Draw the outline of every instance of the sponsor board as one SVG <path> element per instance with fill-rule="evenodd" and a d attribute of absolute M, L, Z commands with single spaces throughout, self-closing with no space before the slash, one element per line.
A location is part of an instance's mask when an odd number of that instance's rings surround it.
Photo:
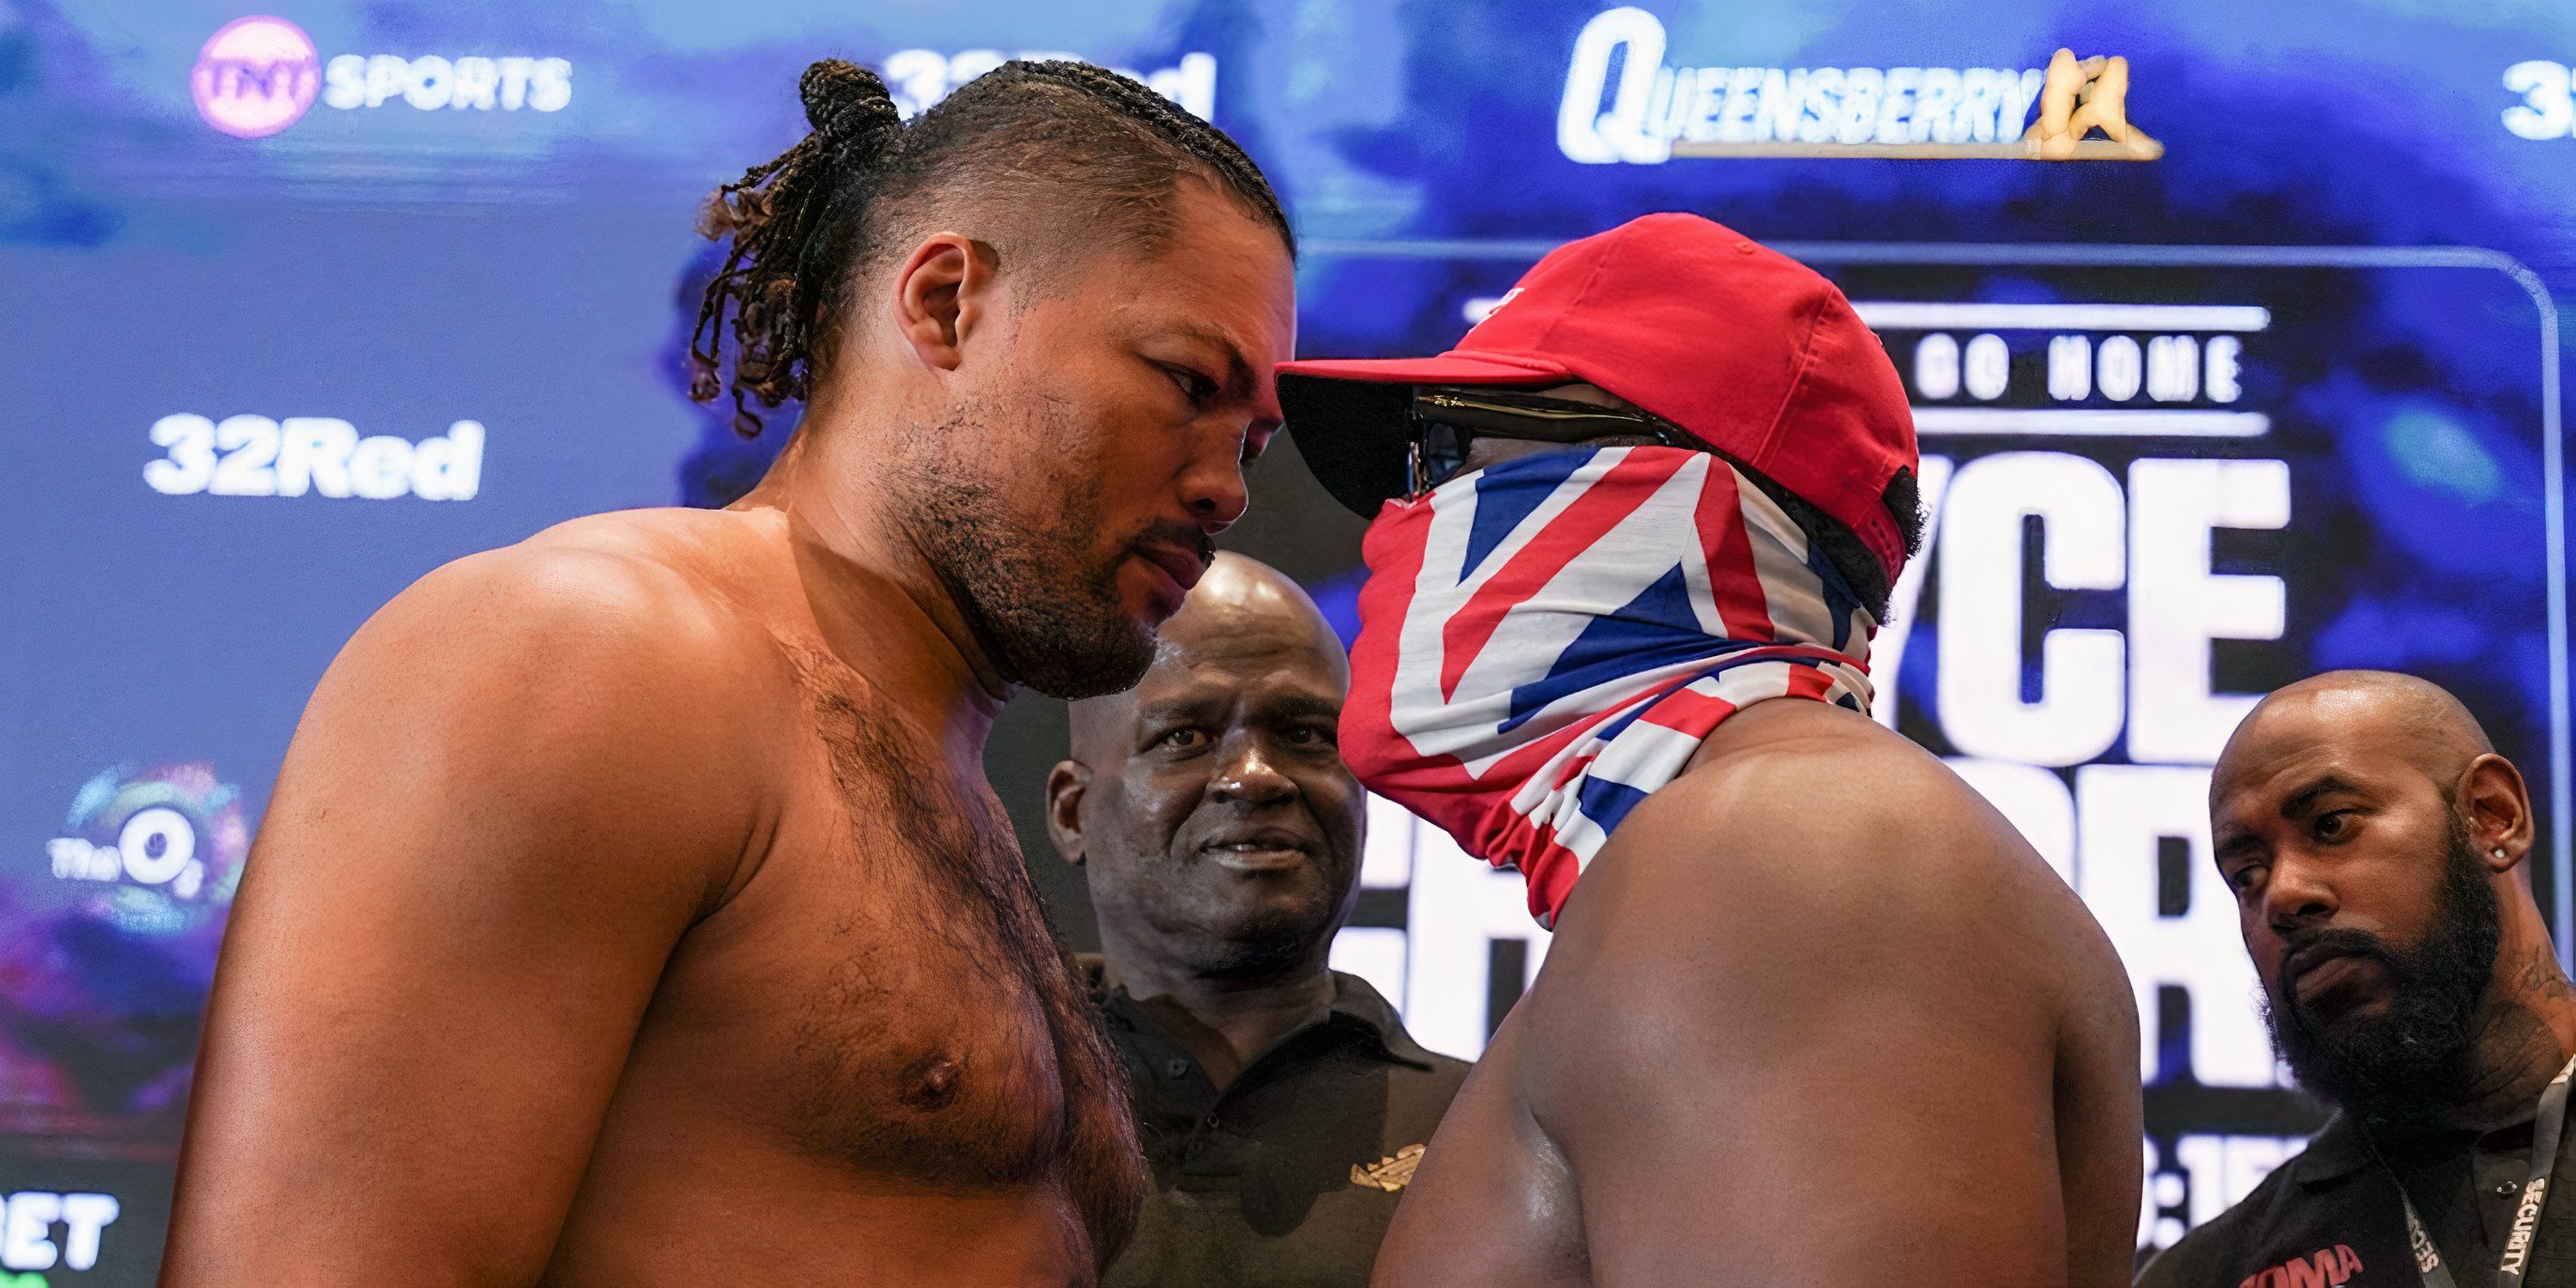
<path fill-rule="evenodd" d="M 1668 34 L 1661 19 L 1641 8 L 1623 7 L 1597 14 L 1579 33 L 1572 50 L 1556 123 L 1558 148 L 1568 159 L 1589 164 L 1659 164 L 1677 157 L 1867 157 L 1921 159 L 2156 159 L 2163 147 L 2126 121 L 2129 68 L 2121 57 L 2080 59 L 2061 48 L 2046 67 L 1702 67 L 1668 64 Z"/>
<path fill-rule="evenodd" d="M 122 1213 L 118 1198 L 106 1193 L 63 1193 L 40 1190 L 23 1190 L 0 1197 L 0 1271 L 25 1272 L 14 1279 L 0 1278 L 0 1288 L 43 1288 L 49 1282 L 36 1273 L 54 1270 L 87 1271 L 98 1264 L 104 1235 Z"/>
<path fill-rule="evenodd" d="M 1015 59 L 1093 62 L 1071 53 L 1037 50 L 1008 54 L 995 49 L 981 48 L 949 53 L 931 49 L 908 49 L 889 54 L 879 66 L 900 114 L 907 120 L 933 105 L 970 80 Z M 1174 65 L 1145 72 L 1116 66 L 1108 69 L 1140 82 L 1203 120 L 1213 120 L 1218 64 L 1214 56 L 1200 51 L 1183 55 Z"/>
<path fill-rule="evenodd" d="M 2553 512 L 2554 356 L 2524 280 L 2489 258 L 2435 252 L 2404 268 L 2347 268 L 2336 250 L 2149 247 L 1852 249 L 1816 243 L 1801 254 L 1834 274 L 1893 358 L 1918 424 L 1927 530 L 1871 651 L 1879 719 L 1934 751 L 2003 813 L 2088 906 L 2127 966 L 2139 1015 L 2149 1154 L 2139 1245 L 2161 1248 L 2244 1196 L 2322 1121 L 2271 1051 L 2231 891 L 2210 858 L 2209 769 L 2229 733 L 2265 690 L 2331 666 L 2399 666 L 2462 689 L 2500 733 L 2511 728 L 2540 795 L 2566 800 L 2569 772 L 2538 738 L 2567 720 L 2548 695 L 2495 683 L 2500 658 L 2544 658 L 2564 685 Z M 1334 946 L 1334 964 L 1377 983 L 1426 1046 L 1464 1056 L 1478 1053 L 1542 963 L 1550 940 L 1527 916 L 1521 880 L 1464 857 L 1448 835 L 1375 801 L 1355 915 Z M 2513 355 L 2528 384 L 2451 375 L 2461 350 L 2411 331 L 2380 331 L 2371 304 L 2397 295 L 2442 301 L 2443 343 Z M 1462 290 L 1456 318 L 1472 323 L 1499 306 L 1519 258 L 1497 248 L 1478 295 Z M 2338 359 L 2361 350 L 2377 364 L 2367 381 L 2344 375 Z M 2534 865 L 2561 881 L 2567 845 L 2562 837 Z"/>
<path fill-rule="evenodd" d="M 47 866 L 54 880 L 98 887 L 90 901 L 92 913 L 129 932 L 166 936 L 205 923 L 230 903 L 251 839 L 236 786 L 220 782 L 210 765 L 182 764 L 139 771 L 120 765 L 97 774 L 80 788 L 61 834 L 46 843 Z"/>
<path fill-rule="evenodd" d="M 560 57 L 375 53 L 342 53 L 324 61 L 313 40 L 298 25 L 277 16 L 255 15 L 228 22 L 202 46 L 191 72 L 191 96 L 202 119 L 216 130 L 244 139 L 275 135 L 300 121 L 317 102 L 340 111 L 363 111 L 399 103 L 420 111 L 559 112 L 572 102 L 572 63 Z"/>
<path fill-rule="evenodd" d="M 2521 100 L 2503 110 L 2501 118 L 2503 126 L 2517 137 L 2537 141 L 2576 137 L 2576 70 L 2565 63 L 2547 60 L 2528 60 L 2508 66 L 2502 77 L 2503 88 Z"/>
<path fill-rule="evenodd" d="M 484 425 L 472 420 L 454 421 L 447 433 L 414 441 L 395 435 L 362 436 L 348 420 L 329 417 L 269 417 L 252 414 L 229 415 L 220 422 L 192 412 L 162 416 L 150 427 L 149 440 L 164 453 L 142 465 L 143 479 L 160 494 L 386 500 L 407 496 L 436 501 L 470 500 L 479 492 L 485 435 Z"/>

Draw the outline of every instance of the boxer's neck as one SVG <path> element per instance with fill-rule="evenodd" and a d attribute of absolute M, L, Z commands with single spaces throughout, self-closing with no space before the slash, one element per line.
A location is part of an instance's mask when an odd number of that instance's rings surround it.
<path fill-rule="evenodd" d="M 732 509 L 771 509 L 782 515 L 798 582 L 826 647 L 877 685 L 926 715 L 935 706 L 956 737 L 966 738 L 977 756 L 1009 690 L 963 606 L 882 498 L 888 495 L 858 462 L 835 461 L 823 468 L 802 433 L 791 440 L 759 485 Z"/>

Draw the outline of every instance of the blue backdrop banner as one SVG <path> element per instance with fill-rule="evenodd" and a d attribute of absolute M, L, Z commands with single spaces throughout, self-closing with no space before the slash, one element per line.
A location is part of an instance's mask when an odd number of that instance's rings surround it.
<path fill-rule="evenodd" d="M 2317 1124 L 2267 1047 L 2228 892 L 2209 862 L 2204 790 L 2219 743 L 2261 692 L 2328 666 L 2403 667 L 2457 690 L 2531 779 L 2544 819 L 2534 876 L 2564 951 L 2573 938 L 2560 299 L 2576 288 L 2576 12 L 2560 0 L 2102 1 L 1662 0 L 1630 8 L 1555 0 L 997 0 L 869 5 L 328 0 L 0 0 L 0 454 L 0 1285 L 148 1284 L 155 1270 L 197 1030 L 228 904 L 303 699 L 364 617 L 431 567 L 601 508 L 723 503 L 755 479 L 780 435 L 748 443 L 687 399 L 683 346 L 710 259 L 690 228 L 705 193 L 798 137 L 797 73 L 824 55 L 877 67 L 910 113 L 1010 56 L 1074 56 L 1124 70 L 1232 132 L 1273 177 L 1301 234 L 1301 351 L 1357 357 L 1443 349 L 1548 247 L 1654 209 L 1702 212 L 1833 275 L 1886 343 L 1915 402 L 1933 530 L 1879 646 L 1880 718 L 1947 758 L 2019 825 L 2110 930 L 2137 987 L 2150 1103 L 2140 1247 L 2163 1246 L 2249 1190 Z M 1474 1055 L 1546 952 L 1517 889 L 1381 801 L 1357 914 L 1335 960 L 1376 980 L 1430 1046 Z M 1254 471 L 1255 513 L 1226 540 L 1295 574 L 1348 626 L 1359 530 L 1282 449 Z M 2037 160 L 2052 53 L 2126 58 L 2092 93 L 2138 131 Z M 1061 726 L 1022 703 L 996 736 L 989 767 L 1027 834 Z M 1092 935 L 1078 883 L 1040 872 L 1068 939 Z"/>

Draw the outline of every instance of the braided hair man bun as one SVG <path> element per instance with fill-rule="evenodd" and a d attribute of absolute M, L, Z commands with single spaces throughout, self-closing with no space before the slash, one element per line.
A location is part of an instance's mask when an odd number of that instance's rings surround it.
<path fill-rule="evenodd" d="M 823 59 L 810 65 L 799 80 L 799 94 L 814 136 L 828 147 L 876 141 L 879 135 L 889 136 L 901 128 L 900 116 L 886 85 L 876 73 L 840 59 Z"/>
<path fill-rule="evenodd" d="M 690 344 L 691 397 L 711 403 L 731 388 L 736 432 L 754 438 L 763 427 L 745 395 L 769 409 L 806 397 L 830 346 L 832 322 L 867 260 L 913 226 L 934 218 L 1007 248 L 1015 262 L 1127 244 L 1151 250 L 1170 224 L 1169 192 L 1180 177 L 1194 173 L 1295 247 L 1285 213 L 1258 168 L 1229 137 L 1138 82 L 1090 64 L 1066 61 L 1010 62 L 963 86 L 907 126 L 880 76 L 845 60 L 827 59 L 809 65 L 798 84 L 811 132 L 788 150 L 716 191 L 700 220 L 701 234 L 730 244 L 702 303 Z M 725 379 L 721 352 L 728 329 L 735 343 L 731 378 Z"/>
<path fill-rule="evenodd" d="M 901 131 L 900 117 L 883 81 L 873 72 L 841 60 L 821 60 L 808 67 L 798 86 L 812 132 L 784 153 L 718 190 L 703 214 L 699 231 L 712 239 L 731 237 L 729 251 L 707 290 L 691 340 L 691 397 L 712 402 L 720 393 L 719 362 L 725 311 L 730 301 L 736 352 L 732 387 L 735 431 L 747 438 L 758 435 L 761 420 L 743 405 L 746 392 L 770 409 L 805 393 L 806 332 L 815 316 L 815 286 L 798 274 L 803 244 L 832 197 L 831 170 L 863 164 Z"/>

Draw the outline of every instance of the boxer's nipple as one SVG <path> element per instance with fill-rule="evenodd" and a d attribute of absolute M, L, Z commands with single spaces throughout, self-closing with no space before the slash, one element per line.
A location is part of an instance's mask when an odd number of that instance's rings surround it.
<path fill-rule="evenodd" d="M 915 1109 L 930 1111 L 944 1108 L 956 1095 L 962 1071 L 957 1061 L 944 1053 L 934 1052 L 915 1061 L 904 1070 L 901 1079 L 901 1100 Z"/>

